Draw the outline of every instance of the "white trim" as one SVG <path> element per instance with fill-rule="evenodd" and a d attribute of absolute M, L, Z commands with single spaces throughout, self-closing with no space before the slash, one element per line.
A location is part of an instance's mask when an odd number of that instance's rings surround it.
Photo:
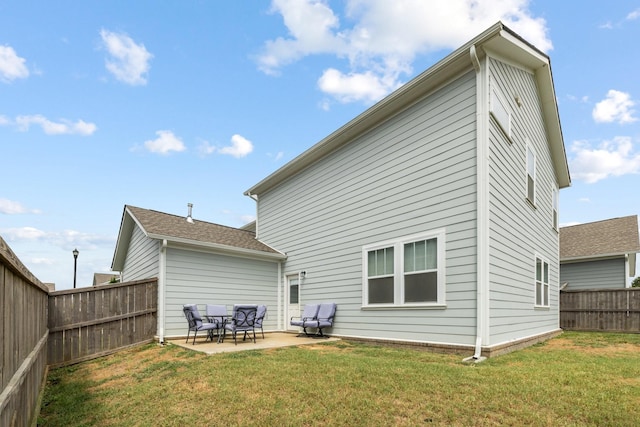
<path fill-rule="evenodd" d="M 159 342 L 163 344 L 164 340 L 165 324 L 166 324 L 165 313 L 166 303 L 165 298 L 166 276 L 166 258 L 167 240 L 162 240 L 159 251 L 159 263 L 158 286 L 158 309 L 157 332 Z"/>
<path fill-rule="evenodd" d="M 553 229 L 556 231 L 559 231 L 559 190 L 556 184 L 552 184 L 552 218 L 551 220 Z"/>
<path fill-rule="evenodd" d="M 551 306 L 551 265 L 549 261 L 543 256 L 536 252 L 534 255 L 533 294 L 534 308 L 539 309 L 549 309 Z M 537 304 L 537 282 L 538 282 L 536 274 L 537 274 L 537 264 L 539 259 L 542 263 L 541 279 L 540 281 L 542 284 L 547 286 L 547 305 L 544 304 L 544 290 L 542 290 L 541 299 L 542 304 Z M 548 270 L 548 275 L 547 282 L 544 281 L 544 266 L 546 263 Z"/>
<path fill-rule="evenodd" d="M 525 197 L 535 208 L 537 201 L 537 155 L 535 149 L 533 145 L 528 138 L 526 138 L 525 161 Z M 533 200 L 529 199 L 529 186 L 528 182 L 529 172 L 529 152 L 531 152 L 533 156 Z"/>
<path fill-rule="evenodd" d="M 511 141 L 512 134 L 511 129 L 512 115 L 508 108 L 508 104 L 496 84 L 490 83 L 489 96 L 489 110 L 490 114 L 495 120 L 499 127 L 507 137 L 510 143 Z M 478 76 L 483 72 L 475 74 Z M 489 82 L 492 82 L 491 78 Z"/>
<path fill-rule="evenodd" d="M 476 176 L 477 186 L 477 252 L 476 257 L 477 261 L 476 306 L 476 352 L 478 353 L 481 346 L 490 345 L 490 323 L 489 302 L 490 280 L 490 226 L 489 222 L 490 212 L 490 176 L 489 159 L 490 155 L 489 144 L 489 115 L 488 98 L 490 89 L 488 60 L 484 58 L 476 74 L 476 91 L 477 95 L 476 110 L 476 151 L 477 172 Z"/>

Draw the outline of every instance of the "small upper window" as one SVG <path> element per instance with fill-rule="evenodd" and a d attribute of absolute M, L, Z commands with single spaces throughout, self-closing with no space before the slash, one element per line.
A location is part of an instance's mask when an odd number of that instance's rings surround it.
<path fill-rule="evenodd" d="M 558 231 L 558 217 L 559 219 L 558 210 L 558 189 L 554 186 L 552 189 L 552 220 L 553 228 Z"/>
<path fill-rule="evenodd" d="M 510 138 L 511 136 L 511 114 L 508 110 L 505 103 L 502 99 L 502 97 L 498 94 L 497 89 L 494 88 L 491 92 L 490 107 L 490 111 L 506 135 Z"/>
<path fill-rule="evenodd" d="M 526 151 L 526 165 L 527 187 L 527 198 L 531 203 L 535 205 L 535 193 L 536 171 L 536 158 L 535 153 L 531 145 L 527 144 Z"/>

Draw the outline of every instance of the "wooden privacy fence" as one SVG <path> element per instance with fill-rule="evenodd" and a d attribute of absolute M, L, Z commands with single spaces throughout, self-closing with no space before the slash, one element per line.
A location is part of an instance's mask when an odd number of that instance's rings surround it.
<path fill-rule="evenodd" d="M 53 292 L 49 296 L 49 341 L 48 362 L 50 366 L 58 366 L 82 361 L 109 354 L 130 346 L 153 341 L 156 333 L 157 317 L 157 278 L 117 284 Z"/>
<path fill-rule="evenodd" d="M 567 330 L 602 331 L 640 333 L 640 288 L 628 288 L 624 289 L 588 290 L 569 290 L 560 292 L 560 328 Z"/>
<path fill-rule="evenodd" d="M 0 426 L 25 426 L 31 424 L 38 410 L 39 392 L 46 376 L 47 354 L 47 308 L 48 288 L 31 274 L 0 236 L 0 351 Z"/>

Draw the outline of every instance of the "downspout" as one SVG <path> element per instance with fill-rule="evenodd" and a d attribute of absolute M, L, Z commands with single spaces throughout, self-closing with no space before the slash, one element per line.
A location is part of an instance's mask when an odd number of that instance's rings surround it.
<path fill-rule="evenodd" d="M 283 289 L 284 285 L 281 281 L 283 280 L 282 273 L 282 261 L 278 261 L 278 270 L 277 275 L 278 273 L 276 284 L 277 282 L 277 328 L 284 331 L 285 325 L 284 321 L 283 308 L 284 310 L 283 303 Z"/>
<path fill-rule="evenodd" d="M 476 154 L 477 172 L 477 271 L 476 334 L 475 351 L 472 357 L 464 360 L 471 360 L 479 362 L 485 359 L 482 355 L 482 344 L 488 342 L 487 332 L 488 326 L 488 295 L 489 273 L 489 258 L 488 254 L 489 248 L 489 173 L 488 160 L 489 156 L 488 143 L 488 73 L 486 67 L 487 62 L 481 63 L 478 57 L 475 45 L 470 47 L 470 58 L 476 73 L 476 142 L 477 150 Z"/>
<path fill-rule="evenodd" d="M 163 239 L 160 249 L 159 258 L 158 293 L 158 320 L 157 333 L 160 345 L 164 345 L 165 321 L 165 290 L 166 268 L 166 256 L 167 240 Z"/>
<path fill-rule="evenodd" d="M 624 266 L 625 264 L 624 282 L 625 288 L 629 288 L 631 287 L 631 283 L 629 279 L 630 275 L 630 259 L 629 254 L 625 254 L 625 261 Z"/>

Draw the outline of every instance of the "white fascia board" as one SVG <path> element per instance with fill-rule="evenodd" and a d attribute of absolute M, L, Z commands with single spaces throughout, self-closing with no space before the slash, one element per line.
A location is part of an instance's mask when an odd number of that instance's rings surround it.
<path fill-rule="evenodd" d="M 627 255 L 626 251 L 621 253 L 617 253 L 603 254 L 575 257 L 561 258 L 560 261 L 561 264 L 566 263 L 575 263 L 582 262 L 597 261 L 611 259 L 623 258 Z"/>
<path fill-rule="evenodd" d="M 209 251 L 213 251 L 226 254 L 240 256 L 278 261 L 287 259 L 287 255 L 280 252 L 276 253 L 271 253 L 249 249 L 214 243 L 202 242 L 186 239 L 153 234 L 149 234 L 148 237 L 153 239 L 166 240 L 170 245 L 175 244 L 179 246 L 205 249 Z"/>

